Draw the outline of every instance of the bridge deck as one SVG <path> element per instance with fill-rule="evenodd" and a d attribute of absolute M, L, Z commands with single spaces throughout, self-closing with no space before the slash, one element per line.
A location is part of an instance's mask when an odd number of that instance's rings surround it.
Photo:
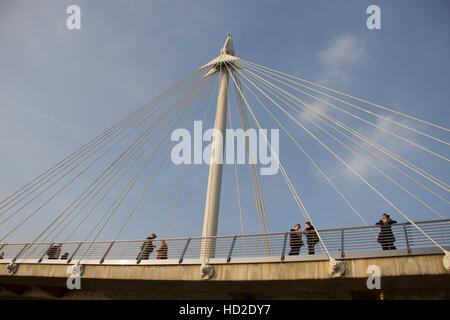
<path fill-rule="evenodd" d="M 290 257 L 283 262 L 279 259 L 265 262 L 251 263 L 226 262 L 225 260 L 214 262 L 214 275 L 208 282 L 200 278 L 200 263 L 162 265 L 158 264 L 111 265 L 103 264 L 86 265 L 85 270 L 81 278 L 81 290 L 69 290 L 66 286 L 66 280 L 70 274 L 68 265 L 56 262 L 52 264 L 21 263 L 15 275 L 9 275 L 5 267 L 0 268 L 0 297 L 9 298 L 90 299 L 94 298 L 135 299 L 294 299 L 378 299 L 382 293 L 385 299 L 450 299 L 450 275 L 442 263 L 443 254 L 428 254 L 391 257 L 345 259 L 347 270 L 345 276 L 340 278 L 329 277 L 329 261 L 300 261 L 300 257 Z M 366 283 L 368 275 L 368 266 L 379 266 L 381 273 L 381 290 L 368 290 Z"/>
<path fill-rule="evenodd" d="M 0 244 L 0 251 L 6 254 L 0 261 L 0 297 L 8 299 L 105 299 L 316 299 L 379 299 L 450 299 L 450 275 L 442 263 L 443 253 L 420 232 L 408 223 L 400 223 L 392 226 L 395 237 L 396 250 L 382 250 L 377 240 L 379 229 L 375 226 L 319 230 L 331 255 L 345 262 L 346 272 L 342 278 L 330 277 L 328 258 L 320 244 L 316 245 L 316 254 L 308 255 L 306 236 L 302 235 L 304 244 L 299 255 L 288 255 L 290 248 L 289 233 L 281 233 L 204 238 L 165 239 L 168 245 L 168 259 L 156 259 L 158 249 L 162 240 L 153 240 L 155 248 L 148 259 L 137 260 L 143 240 L 133 240 L 110 242 L 77 242 L 63 243 L 58 259 L 48 259 L 47 251 L 53 243 L 28 243 Z M 417 224 L 443 246 L 450 249 L 450 220 L 416 222 Z M 216 245 L 216 257 L 209 260 L 214 269 L 214 276 L 206 282 L 200 275 L 200 266 L 202 262 L 202 245 L 204 241 L 214 241 Z M 66 285 L 71 265 L 76 263 L 84 264 L 85 269 L 81 279 L 81 290 L 69 290 Z M 368 267 L 374 265 L 380 268 L 382 279 L 382 290 L 367 290 Z M 7 265 L 14 261 L 19 267 L 13 275 L 8 274 Z M 67 260 L 60 258 L 64 252 L 70 252 Z"/>

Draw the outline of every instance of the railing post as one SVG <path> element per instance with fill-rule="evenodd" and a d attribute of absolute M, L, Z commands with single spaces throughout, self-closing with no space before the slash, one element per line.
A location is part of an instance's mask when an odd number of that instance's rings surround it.
<path fill-rule="evenodd" d="M 344 250 L 344 229 L 341 229 L 341 257 L 342 259 L 345 255 Z"/>
<path fill-rule="evenodd" d="M 80 242 L 79 244 L 72 255 L 71 256 L 67 261 L 67 263 L 70 263 L 71 262 L 73 258 L 76 254 L 80 248 L 82 246 L 83 242 Z"/>
<path fill-rule="evenodd" d="M 179 260 L 180 265 L 183 261 L 184 256 L 187 250 L 191 240 L 191 238 L 188 238 L 186 242 L 185 246 L 179 259 Z"/>
<path fill-rule="evenodd" d="M 46 255 L 48 251 L 52 246 L 54 243 L 51 243 L 47 250 L 44 251 L 44 252 L 38 260 L 38 263 L 40 263 L 43 259 L 45 255 Z"/>
<path fill-rule="evenodd" d="M 3 244 L 0 246 L 0 250 L 1 250 L 8 244 Z"/>
<path fill-rule="evenodd" d="M 116 241 L 112 241 L 110 245 L 108 247 L 105 253 L 99 262 L 100 264 L 103 263 L 103 262 L 111 249 L 115 242 Z"/>
<path fill-rule="evenodd" d="M 406 242 L 407 250 L 408 254 L 412 253 L 411 252 L 410 248 L 408 235 L 406 226 L 407 225 L 403 224 L 403 228 Z"/>
<path fill-rule="evenodd" d="M 281 257 L 281 261 L 284 261 L 285 257 L 285 252 L 287 240 L 288 233 L 286 232 L 284 235 L 283 245 L 282 248 Z"/>
<path fill-rule="evenodd" d="M 227 259 L 227 263 L 229 263 L 231 260 L 232 253 L 234 248 L 237 236 L 235 235 L 232 240 L 232 241 L 228 255 Z"/>
<path fill-rule="evenodd" d="M 15 263 L 15 262 L 23 252 L 30 244 L 31 243 L 26 243 L 25 245 L 19 252 L 11 262 L 11 263 Z"/>

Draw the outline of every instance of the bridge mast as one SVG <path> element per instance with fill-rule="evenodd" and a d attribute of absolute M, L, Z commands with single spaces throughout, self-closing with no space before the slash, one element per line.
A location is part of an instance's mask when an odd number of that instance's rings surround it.
<path fill-rule="evenodd" d="M 221 72 L 220 88 L 218 93 L 216 114 L 211 152 L 211 157 L 206 198 L 204 216 L 202 238 L 217 236 L 217 230 L 220 200 L 224 152 L 227 111 L 228 99 L 228 71 L 225 63 L 231 63 L 239 59 L 233 56 L 235 54 L 231 35 L 229 35 L 226 40 L 221 52 L 220 56 L 199 69 L 204 69 L 208 67 L 212 67 L 210 71 L 204 76 L 206 77 L 218 72 Z M 201 254 L 204 259 L 213 258 L 215 255 L 215 239 L 209 239 L 202 244 L 202 249 Z"/>

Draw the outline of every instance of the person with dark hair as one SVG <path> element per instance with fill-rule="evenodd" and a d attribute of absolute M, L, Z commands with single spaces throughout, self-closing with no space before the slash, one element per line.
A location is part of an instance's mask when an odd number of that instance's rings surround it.
<path fill-rule="evenodd" d="M 314 246 L 319 242 L 319 238 L 315 229 L 309 221 L 308 220 L 305 224 L 306 235 L 308 247 L 308 254 L 313 255 L 311 254 L 315 254 Z"/>
<path fill-rule="evenodd" d="M 158 252 L 157 257 L 157 259 L 167 259 L 168 257 L 168 246 L 164 239 L 163 241 L 162 239 L 160 247 L 157 251 Z"/>
<path fill-rule="evenodd" d="M 299 255 L 300 250 L 301 248 L 304 244 L 302 240 L 302 236 L 300 232 L 298 231 L 301 227 L 300 224 L 296 224 L 290 231 L 289 235 L 290 237 L 290 244 L 291 250 L 289 251 L 289 255 Z"/>
<path fill-rule="evenodd" d="M 4 259 L 4 252 L 1 252 L 0 255 L 0 259 Z"/>
<path fill-rule="evenodd" d="M 56 243 L 58 244 L 53 244 L 47 251 L 48 259 L 58 259 L 61 252 L 62 243 Z"/>
<path fill-rule="evenodd" d="M 155 245 L 153 245 L 152 240 L 152 239 L 156 238 L 156 235 L 154 233 L 147 237 L 146 239 L 143 243 L 140 248 L 141 250 L 136 259 L 136 260 L 140 260 L 138 261 L 145 259 L 145 260 L 149 259 L 150 253 L 152 253 L 154 251 Z"/>
<path fill-rule="evenodd" d="M 383 212 L 382 219 L 377 222 L 376 225 L 380 225 L 380 232 L 378 236 L 377 241 L 381 246 L 383 250 L 395 250 L 396 248 L 394 245 L 395 239 L 391 226 L 393 224 L 398 222 L 396 221 L 391 219 L 389 215 Z"/>

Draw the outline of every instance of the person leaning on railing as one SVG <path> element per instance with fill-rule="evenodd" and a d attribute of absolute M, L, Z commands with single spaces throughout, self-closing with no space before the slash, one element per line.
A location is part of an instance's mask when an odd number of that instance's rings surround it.
<path fill-rule="evenodd" d="M 394 235 L 392 231 L 391 225 L 397 223 L 397 221 L 391 219 L 389 215 L 383 212 L 382 219 L 377 222 L 376 225 L 380 225 L 380 232 L 378 236 L 377 241 L 381 246 L 383 250 L 395 250 L 396 248 L 394 245 L 395 239 Z"/>
<path fill-rule="evenodd" d="M 143 243 L 140 248 L 141 250 L 136 259 L 137 260 L 145 260 L 149 259 L 150 253 L 152 253 L 154 251 L 155 245 L 153 245 L 152 240 L 152 239 L 156 238 L 156 235 L 154 233 L 147 237 L 146 239 Z"/>

